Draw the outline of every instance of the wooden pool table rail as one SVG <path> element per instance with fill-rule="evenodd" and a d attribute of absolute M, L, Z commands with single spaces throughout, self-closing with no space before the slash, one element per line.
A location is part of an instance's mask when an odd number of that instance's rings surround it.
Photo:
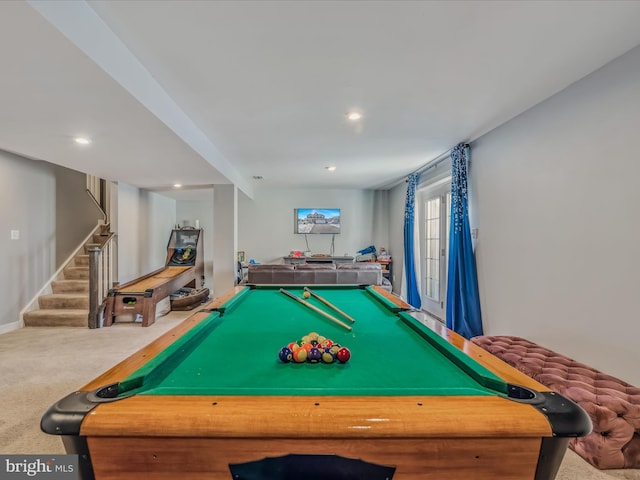
<path fill-rule="evenodd" d="M 403 310 L 411 310 L 415 309 L 411 305 L 407 303 L 398 296 L 391 293 L 380 286 L 374 285 L 371 288 L 391 303 Z"/>
<path fill-rule="evenodd" d="M 480 364 L 484 366 L 499 376 L 508 383 L 519 385 L 541 392 L 548 392 L 552 390 L 530 377 L 512 367 L 505 362 L 476 345 L 455 332 L 449 329 L 439 321 L 431 317 L 421 315 L 420 322 L 428 327 L 450 343 Z"/>
<path fill-rule="evenodd" d="M 80 433 L 87 436 L 116 436 L 281 438 L 292 437 L 311 438 L 322 437 L 359 439 L 393 437 L 421 438 L 450 436 L 483 438 L 502 437 L 547 437 L 553 435 L 548 421 L 528 405 L 495 396 L 411 396 L 399 397 L 283 396 L 225 396 L 221 395 L 185 396 L 138 395 L 116 401 L 101 404 L 91 411 L 84 420 Z"/>

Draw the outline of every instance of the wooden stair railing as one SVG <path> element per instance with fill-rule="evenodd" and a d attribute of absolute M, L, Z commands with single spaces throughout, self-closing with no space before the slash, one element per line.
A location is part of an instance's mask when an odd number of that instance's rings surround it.
<path fill-rule="evenodd" d="M 103 225 L 100 234 L 101 238 L 99 243 L 87 249 L 89 256 L 89 305 L 88 324 L 89 328 L 98 328 L 102 326 L 100 320 L 102 306 L 108 292 L 113 286 L 114 280 L 117 276 L 116 249 L 115 235 L 110 230 L 110 223 L 108 213 L 110 206 L 110 192 L 107 181 L 98 177 L 87 175 L 86 192 L 103 215 Z"/>
<path fill-rule="evenodd" d="M 104 301 L 110 288 L 113 286 L 113 277 L 114 267 L 116 259 L 116 244 L 115 240 L 116 236 L 112 233 L 107 233 L 108 237 L 102 245 L 92 247 L 88 249 L 89 259 L 89 303 L 88 328 L 99 328 L 102 326 L 100 320 L 103 308 Z"/>

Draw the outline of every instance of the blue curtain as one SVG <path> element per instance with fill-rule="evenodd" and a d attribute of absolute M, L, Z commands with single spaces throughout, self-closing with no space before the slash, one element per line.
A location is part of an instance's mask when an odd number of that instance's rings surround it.
<path fill-rule="evenodd" d="M 467 168 L 469 156 L 469 146 L 461 143 L 451 151 L 452 169 L 451 194 L 451 218 L 450 227 L 446 321 L 447 327 L 468 339 L 483 333 L 475 258 L 471 237 L 468 212 Z"/>
<path fill-rule="evenodd" d="M 407 303 L 416 308 L 420 308 L 421 304 L 421 300 L 416 277 L 415 260 L 414 237 L 415 209 L 415 192 L 419 174 L 413 173 L 408 176 L 404 222 L 404 267 L 406 282 L 406 287 Z"/>

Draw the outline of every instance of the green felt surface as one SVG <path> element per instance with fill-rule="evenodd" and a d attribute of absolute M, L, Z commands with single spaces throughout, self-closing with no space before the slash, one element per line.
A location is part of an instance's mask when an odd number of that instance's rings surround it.
<path fill-rule="evenodd" d="M 213 314 L 150 362 L 121 383 L 121 390 L 142 394 L 185 395 L 488 395 L 505 392 L 506 387 L 503 381 L 450 345 L 406 313 L 397 313 L 398 309 L 369 289 L 351 288 L 314 288 L 320 295 L 357 320 L 350 332 L 281 293 L 278 288 L 259 288 L 244 293 L 223 306 L 223 312 Z M 288 343 L 297 340 L 313 330 L 349 348 L 352 354 L 351 360 L 344 364 L 310 364 L 282 363 L 278 358 L 278 351 Z M 312 297 L 309 302 L 335 316 L 340 316 Z M 288 291 L 302 298 L 302 288 L 286 287 Z"/>

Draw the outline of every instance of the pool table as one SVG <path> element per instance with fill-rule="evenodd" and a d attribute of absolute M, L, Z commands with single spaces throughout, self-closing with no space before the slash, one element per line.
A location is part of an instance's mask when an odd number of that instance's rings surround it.
<path fill-rule="evenodd" d="M 111 479 L 231 479 L 229 465 L 290 454 L 337 455 L 395 467 L 394 480 L 463 478 L 541 480 L 553 479 L 571 437 L 587 434 L 592 427 L 588 417 L 576 404 L 542 386 L 438 323 L 412 310 L 410 306 L 377 286 L 311 286 L 313 291 L 356 321 L 352 322 L 314 297 L 305 299 L 315 310 L 284 293 L 303 298 L 301 286 L 251 286 L 237 287 L 223 298 L 218 298 L 143 349 L 53 405 L 43 417 L 41 425 L 44 432 L 61 435 L 68 453 L 79 453 L 84 478 Z M 282 347 L 314 331 L 349 349 L 352 357 L 346 362 L 318 363 L 282 362 L 278 355 Z M 317 312 L 317 308 L 344 322 L 344 326 Z"/>

